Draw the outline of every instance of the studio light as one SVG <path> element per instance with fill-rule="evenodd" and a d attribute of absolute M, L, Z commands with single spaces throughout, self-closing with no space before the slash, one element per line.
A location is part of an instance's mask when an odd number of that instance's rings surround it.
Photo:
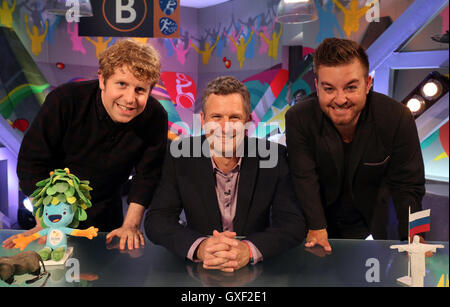
<path fill-rule="evenodd" d="M 32 213 L 33 211 L 33 206 L 31 202 L 27 196 L 20 191 L 19 192 L 19 206 L 17 216 L 18 223 L 20 227 L 20 229 L 25 229 L 27 230 L 32 228 L 36 225 L 36 221 L 35 218 Z"/>
<path fill-rule="evenodd" d="M 408 107 L 415 118 L 421 115 L 443 96 L 448 92 L 448 77 L 443 76 L 438 71 L 434 71 L 429 73 L 423 81 L 408 95 L 405 98 L 402 102 L 404 104 Z"/>
<path fill-rule="evenodd" d="M 414 96 L 408 100 L 407 105 L 408 109 L 409 108 L 413 115 L 417 114 L 423 110 L 425 106 L 425 102 L 423 98 L 417 95 Z"/>
<path fill-rule="evenodd" d="M 33 212 L 33 206 L 31 200 L 27 197 L 23 200 L 23 204 L 26 209 L 31 212 Z"/>
<path fill-rule="evenodd" d="M 313 21 L 318 19 L 317 11 L 314 0 L 280 0 L 277 11 L 276 21 L 282 23 L 305 23 Z"/>
<path fill-rule="evenodd" d="M 434 80 L 432 79 L 428 81 L 422 86 L 421 92 L 425 98 L 432 99 L 440 95 L 441 91 L 442 91 L 442 87 L 441 83 L 437 80 Z"/>
<path fill-rule="evenodd" d="M 70 1 L 66 0 L 49 0 L 47 6 L 47 13 L 55 15 L 61 15 L 65 16 L 68 9 L 78 10 L 77 17 L 92 17 L 93 15 L 92 9 L 91 5 L 90 0 L 74 0 Z"/>

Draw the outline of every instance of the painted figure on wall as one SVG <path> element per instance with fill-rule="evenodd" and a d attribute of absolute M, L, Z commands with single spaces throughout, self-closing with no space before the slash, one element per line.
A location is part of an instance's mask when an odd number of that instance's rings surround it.
<path fill-rule="evenodd" d="M 254 33 L 253 30 L 252 30 L 249 37 L 247 41 L 245 41 L 245 38 L 241 36 L 241 37 L 238 44 L 232 36 L 229 37 L 231 41 L 235 46 L 237 50 L 237 59 L 240 65 L 240 67 L 241 69 L 245 60 L 246 49 L 252 39 Z"/>
<path fill-rule="evenodd" d="M 332 0 L 336 5 L 344 14 L 344 26 L 343 28 L 348 38 L 352 32 L 357 32 L 359 29 L 359 21 L 366 13 L 370 8 L 369 6 L 365 6 L 359 9 L 359 5 L 358 0 L 351 0 L 349 8 L 344 7 L 338 0 Z"/>
<path fill-rule="evenodd" d="M 48 43 L 53 45 L 54 41 L 54 35 L 56 27 L 58 26 L 63 17 L 59 15 L 56 15 L 52 23 L 47 17 L 47 20 L 49 25 L 48 32 L 46 38 L 48 42 Z"/>
<path fill-rule="evenodd" d="M 12 28 L 13 19 L 12 15 L 16 7 L 16 1 L 18 0 L 14 0 L 10 8 L 7 0 L 3 0 L 2 5 L 0 8 L 0 25 L 10 28 Z"/>
<path fill-rule="evenodd" d="M 174 50 L 176 53 L 178 62 L 184 66 L 186 60 L 186 56 L 190 48 L 191 41 L 188 42 L 190 43 L 186 49 L 183 48 L 184 45 L 182 41 L 179 39 L 176 40 L 176 44 L 174 43 L 174 39 L 170 39 L 170 41 Z"/>
<path fill-rule="evenodd" d="M 82 54 L 86 54 L 86 51 L 82 43 L 83 37 L 78 36 L 78 23 L 73 23 L 74 25 L 73 30 L 71 30 L 71 25 L 73 24 L 68 22 L 67 25 L 67 35 L 68 33 L 72 42 L 72 50 L 81 52 Z"/>
<path fill-rule="evenodd" d="M 46 21 L 45 26 L 44 33 L 40 34 L 38 29 L 37 26 L 33 25 L 32 27 L 32 31 L 30 32 L 28 24 L 28 16 L 26 13 L 24 17 L 25 19 L 25 25 L 26 31 L 32 43 L 32 47 L 31 50 L 34 55 L 37 56 L 42 52 L 42 44 L 44 41 L 47 34 L 48 26 L 48 21 Z"/>
<path fill-rule="evenodd" d="M 253 18 L 249 17 L 247 22 L 246 23 L 242 21 L 239 19 L 240 24 L 246 25 L 247 29 L 247 34 L 244 34 L 244 37 L 245 41 L 249 41 L 249 43 L 246 49 L 245 53 L 245 57 L 246 59 L 250 59 L 254 58 L 255 54 L 255 45 L 256 39 L 251 39 L 249 40 L 249 38 L 252 32 L 251 32 L 255 26 L 255 24 L 258 20 L 258 16 L 257 16 Z"/>
<path fill-rule="evenodd" d="M 269 46 L 268 54 L 266 54 L 276 60 L 278 56 L 278 47 L 283 28 L 283 24 L 280 24 L 280 29 L 278 35 L 275 30 L 272 33 L 272 38 L 271 40 L 262 33 L 259 33 L 260 36 Z"/>
<path fill-rule="evenodd" d="M 132 39 L 138 42 L 139 43 L 143 44 L 143 45 L 147 44 L 149 38 L 145 37 L 133 37 Z"/>
<path fill-rule="evenodd" d="M 96 41 L 86 36 L 85 39 L 87 40 L 95 46 L 96 50 L 96 55 L 98 59 L 100 54 L 100 53 L 107 48 L 108 44 L 112 39 L 112 37 L 110 37 L 106 40 L 105 41 L 103 37 L 97 37 L 97 39 Z"/>
<path fill-rule="evenodd" d="M 23 5 L 25 9 L 27 9 L 29 12 L 33 26 L 36 26 L 38 30 L 41 30 L 45 25 L 44 18 L 43 20 L 42 14 L 47 8 L 46 4 L 42 9 L 41 7 L 41 3 L 38 1 L 34 2 L 29 5 L 28 4 L 29 1 L 25 1 L 20 5 Z"/>
<path fill-rule="evenodd" d="M 332 12 L 333 8 L 333 1 L 329 0 L 323 7 L 320 5 L 318 0 L 315 0 L 320 24 L 319 32 L 316 38 L 316 42 L 321 43 L 325 38 L 336 37 L 334 32 L 335 28 L 339 33 L 341 37 L 345 37 L 338 22 L 336 15 Z"/>
<path fill-rule="evenodd" d="M 217 36 L 216 40 L 212 46 L 211 46 L 209 42 L 206 42 L 204 46 L 205 46 L 205 50 L 201 50 L 191 42 L 191 46 L 193 47 L 196 52 L 202 55 L 202 62 L 205 66 L 206 65 L 208 64 L 211 57 L 211 55 L 219 40 L 219 36 Z"/>

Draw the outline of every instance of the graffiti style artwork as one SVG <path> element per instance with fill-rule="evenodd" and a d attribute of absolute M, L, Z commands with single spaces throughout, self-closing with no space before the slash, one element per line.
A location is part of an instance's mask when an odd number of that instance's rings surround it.
<path fill-rule="evenodd" d="M 421 147 L 424 160 L 425 172 L 428 178 L 434 180 L 449 180 L 449 122 L 445 124 L 421 143 Z"/>

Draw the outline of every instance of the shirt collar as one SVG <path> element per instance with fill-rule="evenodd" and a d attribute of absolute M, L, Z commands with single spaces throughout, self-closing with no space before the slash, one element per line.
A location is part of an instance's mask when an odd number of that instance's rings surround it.
<path fill-rule="evenodd" d="M 239 172 L 240 170 L 242 160 L 242 156 L 241 158 L 240 156 L 237 163 L 229 173 Z M 224 172 L 219 169 L 214 160 L 211 154 L 211 159 L 214 173 L 215 172 L 219 172 L 223 174 L 225 174 Z"/>

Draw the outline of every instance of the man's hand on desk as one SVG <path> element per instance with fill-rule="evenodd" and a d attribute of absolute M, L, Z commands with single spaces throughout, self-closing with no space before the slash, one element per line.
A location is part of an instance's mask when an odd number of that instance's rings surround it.
<path fill-rule="evenodd" d="M 203 262 L 203 267 L 206 269 L 218 269 L 225 272 L 232 272 L 246 266 L 250 260 L 249 249 L 246 243 L 236 239 L 236 232 L 224 232 L 220 233 L 215 230 L 212 237 L 204 240 L 199 246 L 197 250 L 197 258 Z"/>
<path fill-rule="evenodd" d="M 129 250 L 138 249 L 142 246 L 145 246 L 145 240 L 143 235 L 139 228 L 125 225 L 122 226 L 122 227 L 114 230 L 107 234 L 106 239 L 106 244 L 110 243 L 114 237 L 120 238 L 120 245 L 119 243 L 120 250 L 124 250 L 127 246 Z"/>
<path fill-rule="evenodd" d="M 106 239 L 106 244 L 110 243 L 114 237 L 120 238 L 120 245 L 119 243 L 120 250 L 124 250 L 127 244 L 128 250 L 138 249 L 142 246 L 145 246 L 145 239 L 140 229 L 143 214 L 145 209 L 142 205 L 135 203 L 131 202 L 124 220 L 122 227 L 114 230 L 107 234 Z"/>
<path fill-rule="evenodd" d="M 307 234 L 305 246 L 308 247 L 312 247 L 318 244 L 319 245 L 323 247 L 326 252 L 331 252 L 332 249 L 328 241 L 328 234 L 326 230 L 327 229 L 312 230 L 310 229 Z"/>

